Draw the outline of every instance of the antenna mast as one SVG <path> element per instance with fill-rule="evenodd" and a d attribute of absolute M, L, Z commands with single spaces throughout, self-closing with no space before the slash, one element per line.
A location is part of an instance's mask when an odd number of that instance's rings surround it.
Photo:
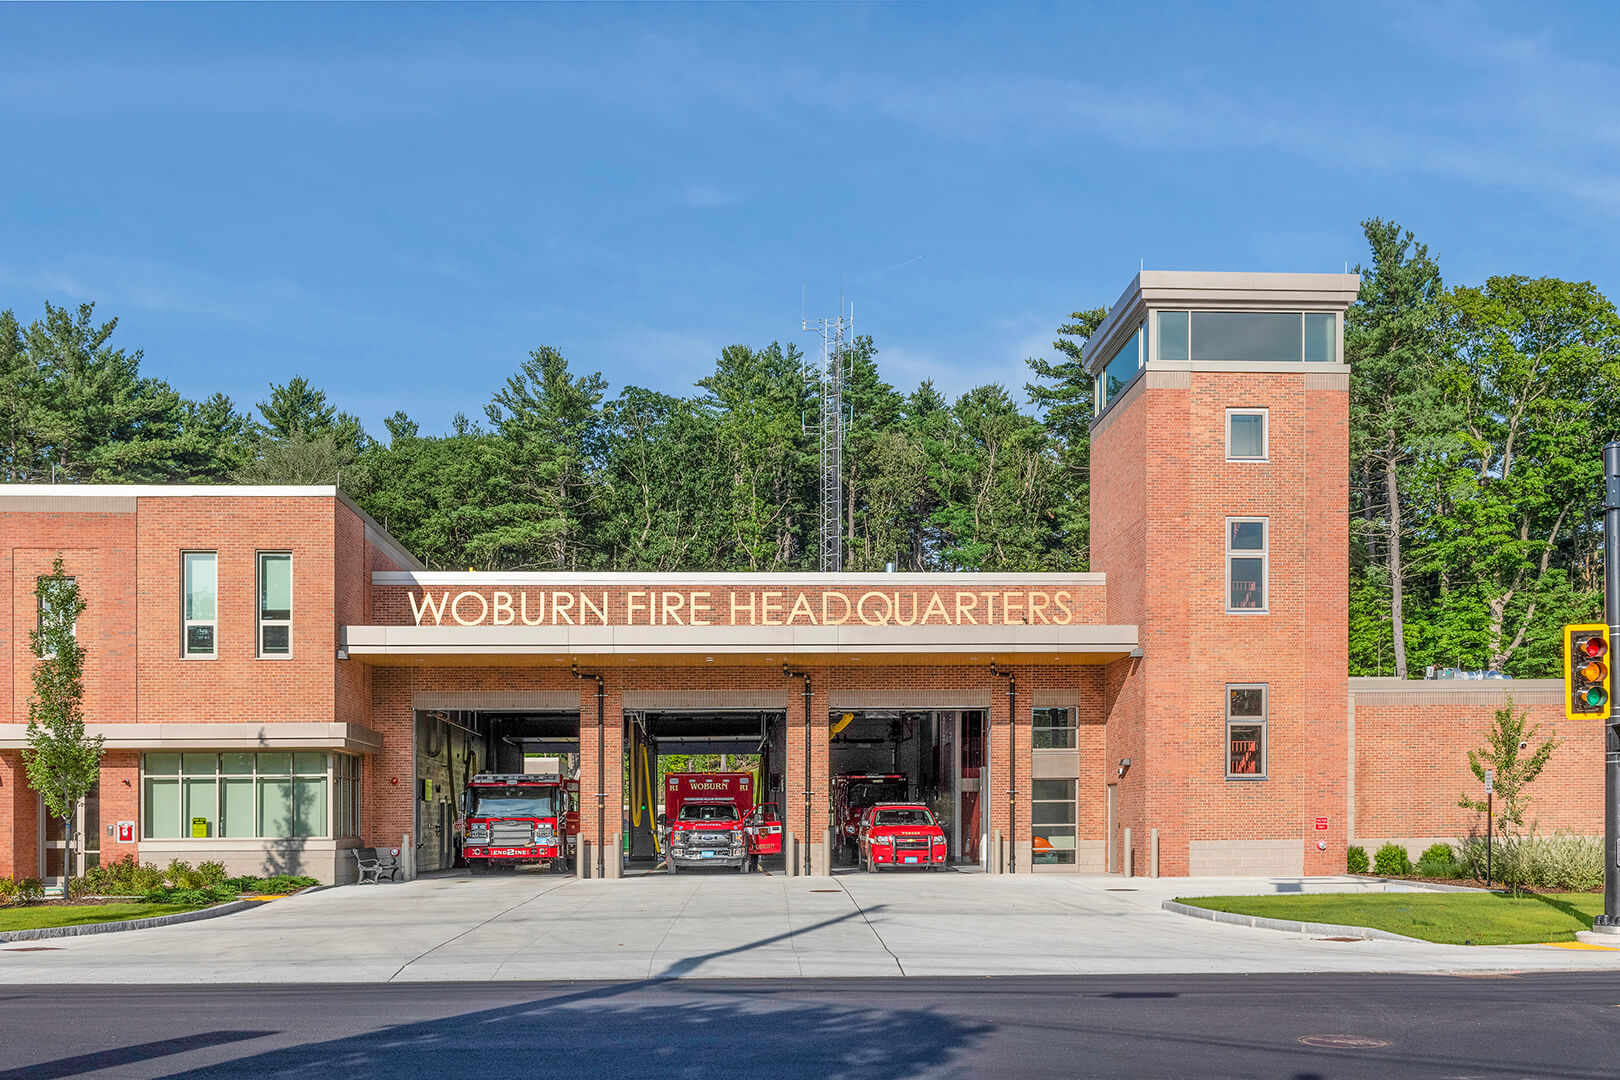
<path fill-rule="evenodd" d="M 853 339 L 853 305 L 848 316 L 844 315 L 841 302 L 840 315 L 835 319 L 802 320 L 803 331 L 817 333 L 821 344 L 819 360 L 810 373 L 810 381 L 818 399 L 818 411 L 815 426 L 819 444 L 820 470 L 818 517 L 819 527 L 819 569 L 823 572 L 840 572 L 843 567 L 843 531 L 842 458 L 844 429 L 847 424 L 843 396 L 845 378 L 844 357 L 846 337 Z"/>

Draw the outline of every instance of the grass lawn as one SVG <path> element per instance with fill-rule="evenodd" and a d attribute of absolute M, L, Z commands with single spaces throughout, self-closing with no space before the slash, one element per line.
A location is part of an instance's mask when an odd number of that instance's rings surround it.
<path fill-rule="evenodd" d="M 112 903 L 96 905 L 47 905 L 0 908 L 0 932 L 95 923 L 122 921 L 173 914 L 197 909 L 198 905 L 153 903 Z"/>
<path fill-rule="evenodd" d="M 1591 929 L 1593 916 L 1603 913 L 1603 894 L 1569 893 L 1512 897 L 1485 894 L 1412 892 L 1406 893 L 1310 894 L 1178 898 L 1181 903 L 1213 910 L 1271 918 L 1370 927 L 1440 943 L 1484 945 L 1573 941 L 1576 931 Z"/>

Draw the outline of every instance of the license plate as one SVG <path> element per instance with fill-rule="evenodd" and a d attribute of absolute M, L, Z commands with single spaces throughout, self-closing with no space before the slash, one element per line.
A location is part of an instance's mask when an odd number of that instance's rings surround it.
<path fill-rule="evenodd" d="M 914 864 L 918 863 L 918 857 L 914 856 L 908 856 L 903 860 L 907 864 Z"/>
<path fill-rule="evenodd" d="M 715 852 L 704 851 L 699 853 L 700 858 L 710 858 L 714 857 Z"/>

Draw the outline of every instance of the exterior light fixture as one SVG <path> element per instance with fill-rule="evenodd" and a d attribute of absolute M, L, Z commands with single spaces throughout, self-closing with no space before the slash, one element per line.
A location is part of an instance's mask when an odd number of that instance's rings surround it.
<path fill-rule="evenodd" d="M 1122 778 L 1126 773 L 1132 764 L 1132 759 L 1128 757 L 1120 759 L 1117 771 L 1117 775 Z"/>

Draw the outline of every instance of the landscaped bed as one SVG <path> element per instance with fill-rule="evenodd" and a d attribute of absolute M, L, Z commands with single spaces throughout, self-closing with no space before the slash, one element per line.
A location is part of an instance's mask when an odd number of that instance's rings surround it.
<path fill-rule="evenodd" d="M 0 908 L 0 933 L 55 927 L 134 920 L 175 914 L 195 910 L 206 905 L 133 902 L 109 902 L 81 904 L 42 904 L 30 906 Z"/>
<path fill-rule="evenodd" d="M 1308 894 L 1177 898 L 1180 903 L 1217 911 L 1284 920 L 1370 927 L 1439 943 L 1489 945 L 1574 941 L 1576 932 L 1591 929 L 1593 917 L 1603 912 L 1603 895 L 1587 893 L 1562 893 L 1513 896 L 1488 893 L 1412 893 Z"/>

